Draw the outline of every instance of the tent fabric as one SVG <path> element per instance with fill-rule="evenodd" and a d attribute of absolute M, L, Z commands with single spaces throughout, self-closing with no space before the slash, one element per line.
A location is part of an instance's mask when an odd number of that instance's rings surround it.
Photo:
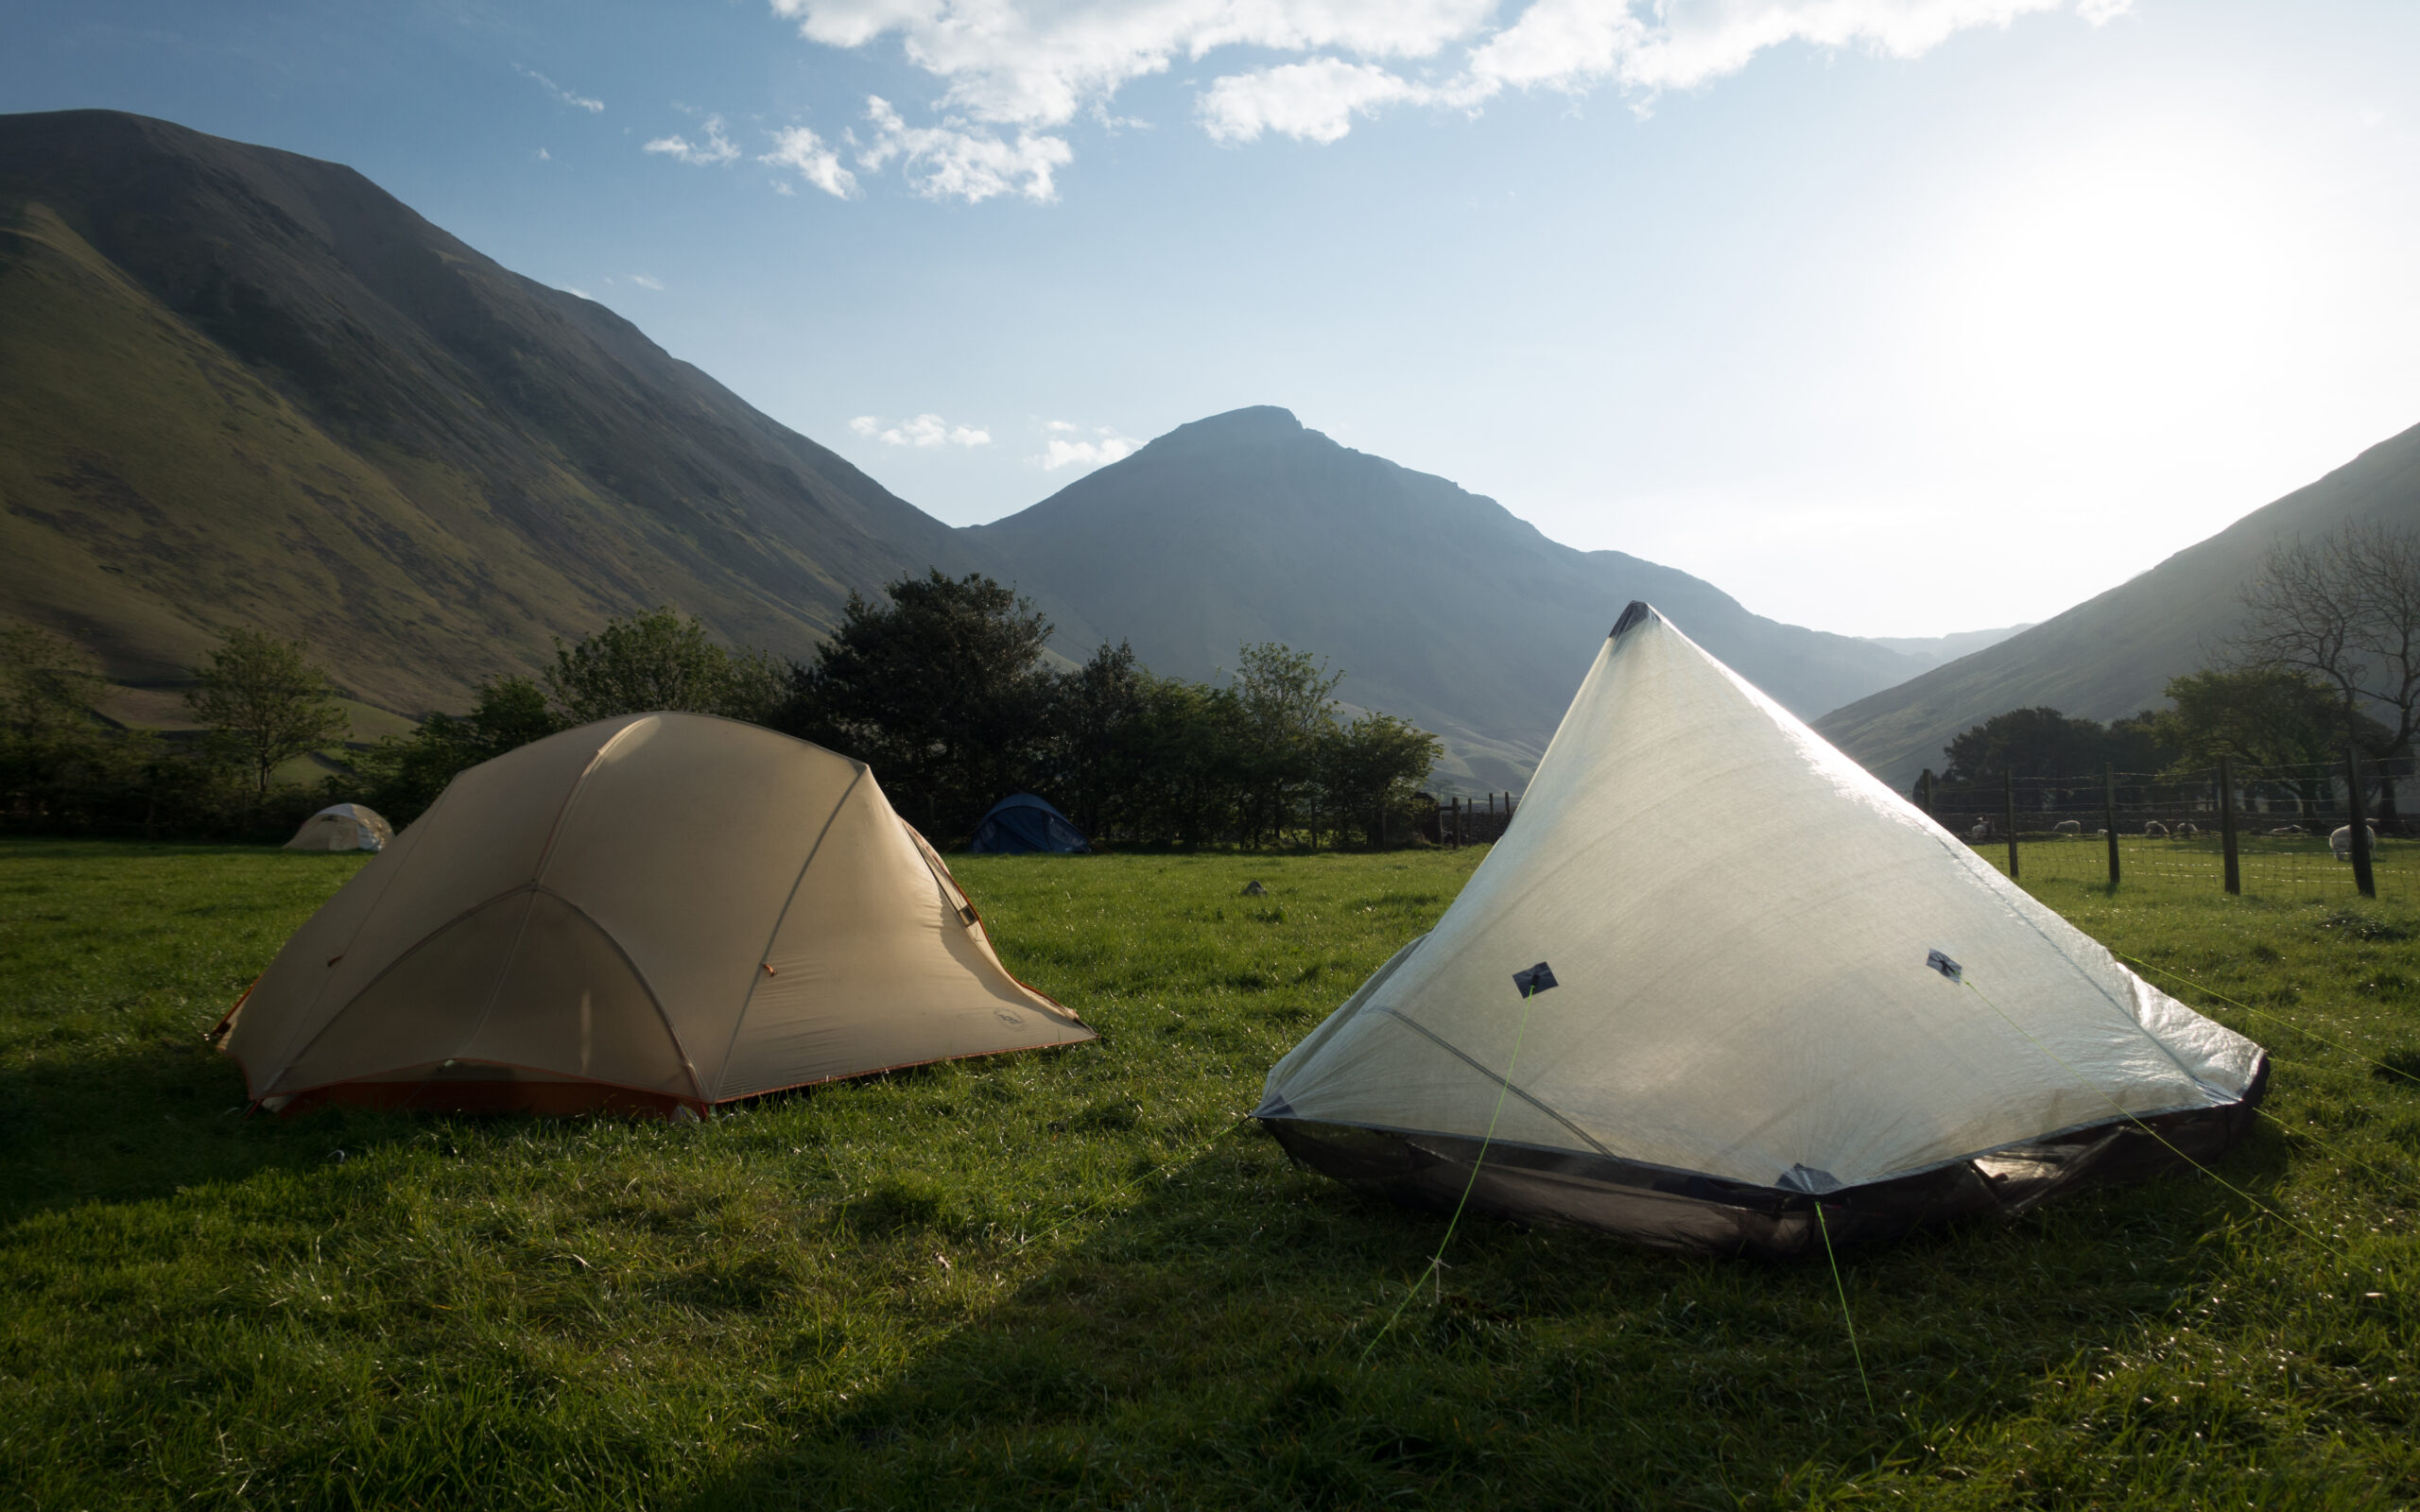
<path fill-rule="evenodd" d="M 1050 803 L 1034 795 L 1021 793 L 1001 800 L 978 823 L 967 849 L 978 853 L 1084 853 L 1090 850 L 1086 837 Z"/>
<path fill-rule="evenodd" d="M 2263 1050 L 2160 992 L 1640 603 L 1607 639 L 1542 761 L 1515 820 L 1431 933 L 1409 944 L 1270 1073 L 1257 1115 L 1298 1159 L 1419 1202 L 1458 1198 L 1495 1120 L 1472 1204 L 1516 1215 L 1588 1223 L 1677 1248 L 1787 1252 L 1815 1242 L 1810 1198 L 1824 1199 L 1833 1237 L 1884 1234 L 1930 1214 L 2021 1208 L 2062 1187 L 2137 1174 L 2179 1149 L 2204 1160 L 2238 1137 L 2265 1081 Z M 1542 964 L 1559 985 L 1525 1003 L 1514 977 Z M 1927 965 L 1935 952 L 1958 966 L 1962 981 Z"/>
<path fill-rule="evenodd" d="M 940 857 L 892 811 L 869 768 L 820 747 L 745 724 L 695 714 L 649 713 L 600 721 L 536 742 L 460 774 L 433 807 L 302 926 L 223 1026 L 223 1048 L 242 1064 L 253 1099 L 275 1109 L 318 1100 L 475 1109 L 703 1108 L 772 1091 L 930 1061 L 1082 1041 L 1096 1036 L 1074 1013 L 1011 976 Z"/>
<path fill-rule="evenodd" d="M 383 850 L 394 838 L 394 831 L 385 818 L 365 806 L 342 802 L 323 809 L 308 817 L 282 849 L 315 851 Z"/>

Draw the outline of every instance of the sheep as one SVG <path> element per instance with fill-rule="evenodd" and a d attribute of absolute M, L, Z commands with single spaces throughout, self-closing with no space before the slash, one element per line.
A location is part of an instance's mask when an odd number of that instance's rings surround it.
<path fill-rule="evenodd" d="M 2058 822 L 2054 827 L 2054 833 L 2066 837 L 2080 837 L 2082 832 L 2080 822 L 2070 819 Z"/>
<path fill-rule="evenodd" d="M 2307 833 L 2306 830 L 2298 825 L 2286 825 L 2273 828 L 2267 832 L 2269 837 L 2282 838 L 2298 837 Z"/>
<path fill-rule="evenodd" d="M 2351 825 L 2337 828 L 2329 836 L 2329 844 L 2335 859 L 2341 863 L 2351 860 L 2353 844 Z M 2374 855 L 2377 843 L 2377 834 L 2374 827 L 2365 825 L 2368 834 L 2369 846 Z"/>
<path fill-rule="evenodd" d="M 2176 839 L 2193 839 L 2200 833 L 2197 827 L 2191 821 L 2181 821 L 2171 833 Z"/>
<path fill-rule="evenodd" d="M 1980 842 L 1991 838 L 1992 828 L 1990 820 L 1986 818 L 1979 818 L 1968 832 L 1969 842 Z"/>
<path fill-rule="evenodd" d="M 2147 837 L 2167 837 L 2170 833 L 2166 825 L 2156 819 L 2146 822 L 2144 833 Z"/>

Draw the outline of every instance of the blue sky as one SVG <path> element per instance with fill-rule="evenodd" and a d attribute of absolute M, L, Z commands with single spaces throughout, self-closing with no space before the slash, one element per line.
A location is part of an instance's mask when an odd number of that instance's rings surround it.
<path fill-rule="evenodd" d="M 2208 0 L 1147 0 L 1110 6 L 1001 0 L 719 0 L 702 5 L 78 3 L 13 6 L 0 61 L 0 110 L 118 107 L 350 164 L 513 269 L 602 301 L 773 416 L 843 453 L 922 508 L 960 524 L 1012 512 L 1174 424 L 1247 404 L 1281 404 L 1342 442 L 1456 479 L 1577 547 L 1622 549 L 1703 575 L 1762 613 L 1855 634 L 1931 634 L 2056 613 L 2420 419 L 2420 6 Z"/>

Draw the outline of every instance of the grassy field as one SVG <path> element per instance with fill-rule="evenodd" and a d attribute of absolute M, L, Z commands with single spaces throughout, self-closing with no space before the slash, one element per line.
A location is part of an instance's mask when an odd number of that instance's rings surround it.
<path fill-rule="evenodd" d="M 1442 1225 L 1294 1170 L 1240 1115 L 1270 1063 L 1449 901 L 1479 854 L 966 859 L 956 864 L 1013 969 L 1103 1028 L 1099 1043 L 776 1097 L 701 1125 L 318 1114 L 292 1121 L 243 1117 L 240 1079 L 197 1038 L 356 860 L 238 849 L 11 842 L 0 863 L 0 1505 L 179 1507 L 1267 1506 L 2387 1506 L 2420 1502 L 2414 1219 L 2420 1209 L 2420 1087 L 2293 1029 L 2304 1024 L 2406 1073 L 2420 1074 L 2420 910 L 2395 900 L 2355 907 L 2332 885 L 2237 898 L 2149 876 L 2118 892 L 2049 877 L 2035 889 L 2095 936 L 2282 1018 L 2219 1011 L 2275 1054 L 2275 1116 L 2220 1174 L 2058 1204 L 2013 1225 L 1969 1224 L 1842 1259 L 1875 1408 L 1869 1412 L 1829 1268 L 1663 1258 L 1594 1235 L 1465 1221 L 1445 1273 L 1359 1368 L 1358 1358 L 1437 1243 Z"/>

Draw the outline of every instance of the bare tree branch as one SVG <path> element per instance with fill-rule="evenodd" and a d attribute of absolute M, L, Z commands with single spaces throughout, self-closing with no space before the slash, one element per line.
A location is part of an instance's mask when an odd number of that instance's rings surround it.
<path fill-rule="evenodd" d="M 2228 644 L 2238 666 L 2289 669 L 2312 676 L 2336 691 L 2351 735 L 2366 708 L 2377 710 L 2392 737 L 2378 755 L 2407 755 L 2420 728 L 2420 533 L 2377 523 L 2342 526 L 2315 540 L 2296 539 L 2275 544 L 2240 593 L 2247 612 L 2243 628 Z"/>

